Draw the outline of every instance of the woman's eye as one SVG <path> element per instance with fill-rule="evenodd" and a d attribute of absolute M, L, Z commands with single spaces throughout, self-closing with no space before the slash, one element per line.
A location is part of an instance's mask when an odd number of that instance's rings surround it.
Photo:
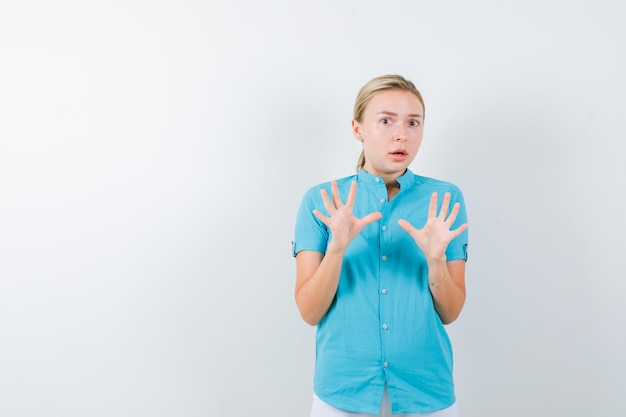
<path fill-rule="evenodd" d="M 410 126 L 415 127 L 419 126 L 419 122 L 415 120 L 411 120 L 410 122 Z"/>
<path fill-rule="evenodd" d="M 392 123 L 390 118 L 383 118 L 382 121 L 383 124 L 387 125 Z"/>

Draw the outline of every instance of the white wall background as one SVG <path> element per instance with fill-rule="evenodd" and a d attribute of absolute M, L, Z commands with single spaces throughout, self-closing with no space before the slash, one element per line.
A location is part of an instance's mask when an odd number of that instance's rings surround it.
<path fill-rule="evenodd" d="M 351 107 L 358 88 L 375 75 L 399 72 L 415 82 L 424 94 L 427 107 L 425 141 L 413 170 L 457 183 L 464 191 L 470 219 L 470 260 L 467 273 L 468 300 L 461 318 L 449 328 L 455 349 L 458 402 L 463 416 L 623 416 L 626 405 L 625 262 L 626 169 L 622 155 L 626 138 L 625 30 L 619 1 L 338 1 L 106 1 L 1 1 L 0 14 L 0 415 L 13 417 L 184 416 L 307 416 L 310 406 L 314 353 L 314 330 L 300 320 L 293 298 L 294 262 L 290 255 L 293 221 L 302 193 L 315 183 L 352 173 L 359 149 L 350 132 Z"/>

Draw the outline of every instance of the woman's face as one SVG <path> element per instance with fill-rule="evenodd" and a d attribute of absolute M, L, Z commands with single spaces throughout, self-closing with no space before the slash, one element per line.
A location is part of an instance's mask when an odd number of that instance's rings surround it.
<path fill-rule="evenodd" d="M 395 89 L 383 91 L 375 95 L 370 101 L 363 114 L 361 123 L 355 120 L 352 121 L 353 132 L 357 140 L 362 141 L 365 158 L 364 168 L 369 174 L 382 176 L 386 183 L 394 180 L 403 174 L 418 152 L 423 136 L 423 107 L 416 95 L 408 91 Z"/>

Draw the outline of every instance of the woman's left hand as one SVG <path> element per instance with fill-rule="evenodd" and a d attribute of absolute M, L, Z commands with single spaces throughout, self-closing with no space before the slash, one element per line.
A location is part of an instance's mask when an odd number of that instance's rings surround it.
<path fill-rule="evenodd" d="M 460 207 L 460 203 L 456 202 L 448 216 L 451 193 L 445 193 L 439 213 L 437 215 L 437 206 L 438 196 L 436 192 L 432 194 L 429 207 L 427 220 L 424 226 L 420 230 L 414 227 L 407 221 L 401 218 L 397 223 L 412 236 L 418 246 L 426 256 L 427 261 L 436 261 L 445 260 L 445 252 L 449 243 L 467 229 L 467 223 L 465 223 L 454 230 L 450 230 L 457 216 Z"/>

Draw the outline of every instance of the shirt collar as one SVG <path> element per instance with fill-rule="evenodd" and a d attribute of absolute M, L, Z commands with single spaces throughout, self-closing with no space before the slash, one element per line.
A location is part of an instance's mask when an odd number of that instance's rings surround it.
<path fill-rule="evenodd" d="M 384 184 L 382 177 L 374 175 L 369 174 L 362 168 L 357 175 L 359 180 L 365 183 L 380 184 Z M 415 175 L 411 170 L 407 168 L 406 172 L 401 176 L 397 178 L 397 182 L 399 183 L 401 188 L 403 188 L 407 186 L 414 181 Z"/>

